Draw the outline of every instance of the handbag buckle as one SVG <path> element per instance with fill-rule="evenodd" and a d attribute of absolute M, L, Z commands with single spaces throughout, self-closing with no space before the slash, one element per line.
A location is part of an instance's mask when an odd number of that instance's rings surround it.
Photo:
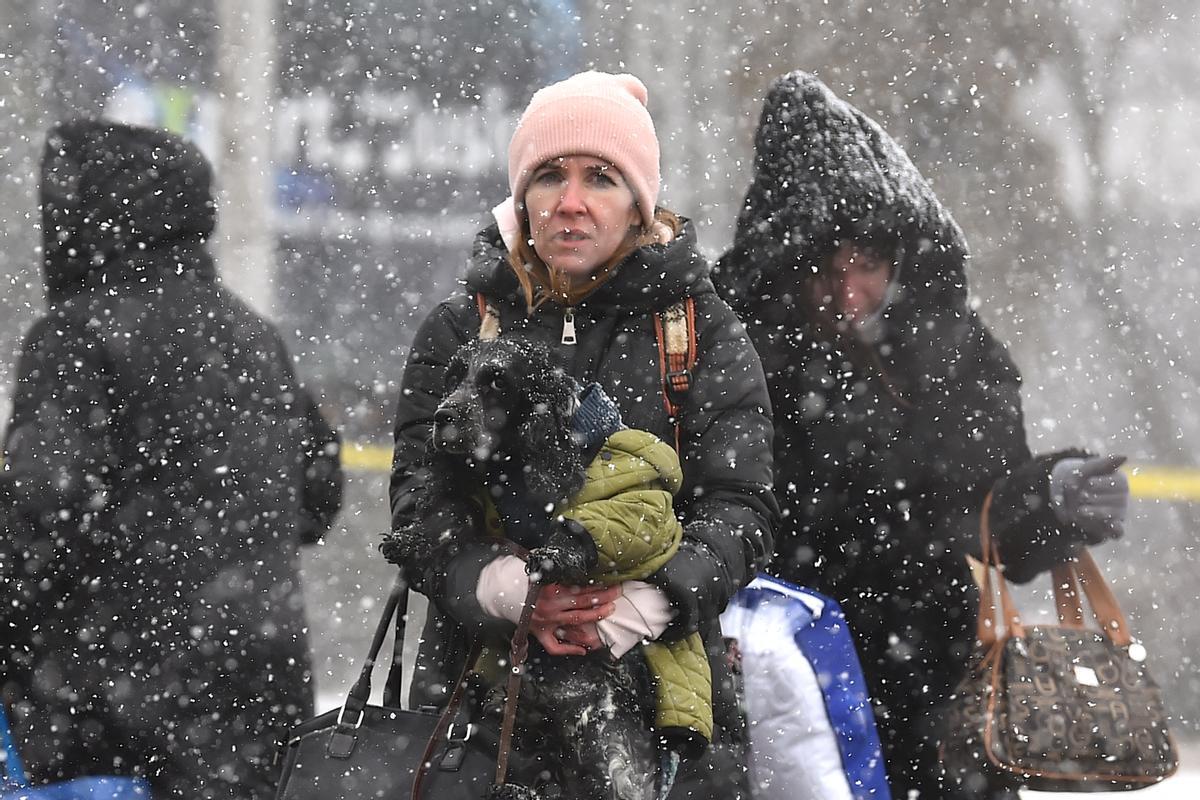
<path fill-rule="evenodd" d="M 344 703 L 339 713 L 337 720 L 337 725 L 342 726 L 351 727 L 357 730 L 362 726 L 365 718 L 365 709 L 359 708 L 357 720 L 352 725 L 345 720 L 345 716 L 347 711 L 347 703 Z"/>
<path fill-rule="evenodd" d="M 455 723 L 451 723 L 447 731 L 446 736 L 447 741 L 454 742 L 465 742 L 469 741 L 474 731 L 474 725 L 469 723 L 461 726 L 457 726 Z M 465 729 L 460 737 L 455 737 L 455 728 L 460 727 Z"/>
<path fill-rule="evenodd" d="M 471 737 L 475 728 L 473 724 L 458 725 L 451 723 L 446 733 L 447 745 L 438 765 L 439 770 L 445 772 L 457 772 L 462 768 L 467 752 L 467 742 Z M 462 733 L 456 737 L 455 732 L 457 727 Z"/>

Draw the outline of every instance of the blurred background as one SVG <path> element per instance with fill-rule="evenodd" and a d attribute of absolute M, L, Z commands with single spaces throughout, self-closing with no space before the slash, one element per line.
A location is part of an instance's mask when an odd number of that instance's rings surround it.
<path fill-rule="evenodd" d="M 1136 500 L 1126 539 L 1098 553 L 1150 657 L 1184 742 L 1200 741 L 1200 543 L 1200 404 L 1200 316 L 1197 311 L 1200 192 L 1200 20 L 1194 0 L 977 0 L 971 3 L 783 0 L 744 2 L 552 0 L 482 0 L 456 5 L 420 0 L 154 0 L 0 0 L 0 420 L 7 420 L 14 359 L 24 332 L 44 305 L 38 247 L 37 168 L 46 129 L 56 121 L 87 114 L 170 128 L 195 140 L 216 165 L 222 200 L 216 249 L 225 281 L 283 327 L 303 375 L 347 441 L 348 505 L 325 543 L 304 555 L 320 709 L 341 702 L 392 576 L 375 546 L 388 521 L 386 490 L 392 408 L 413 326 L 454 286 L 475 232 L 506 193 L 506 148 L 514 123 L 533 90 L 585 68 L 632 72 L 646 82 L 665 157 L 663 204 L 698 221 L 704 251 L 714 258 L 727 246 L 753 163 L 752 137 L 765 87 L 781 73 L 804 68 L 879 121 L 907 150 L 966 232 L 974 252 L 969 274 L 974 302 L 1022 368 L 1027 429 L 1035 452 L 1076 445 L 1130 456 Z M 1048 584 L 1023 594 L 1033 609 L 1049 609 Z"/>

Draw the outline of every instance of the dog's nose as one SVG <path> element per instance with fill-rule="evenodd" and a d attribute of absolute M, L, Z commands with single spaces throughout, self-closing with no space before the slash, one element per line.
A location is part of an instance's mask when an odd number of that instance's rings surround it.
<path fill-rule="evenodd" d="M 457 443 L 461 439 L 462 434 L 457 415 L 451 409 L 440 408 L 435 411 L 434 422 L 435 439 L 438 446 L 443 447 Z"/>

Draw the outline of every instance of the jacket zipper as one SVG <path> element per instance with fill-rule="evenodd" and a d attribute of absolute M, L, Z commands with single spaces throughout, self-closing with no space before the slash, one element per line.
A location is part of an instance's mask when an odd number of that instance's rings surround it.
<path fill-rule="evenodd" d="M 563 320 L 563 326 L 561 343 L 565 345 L 573 345 L 577 344 L 574 313 L 574 309 L 571 306 L 564 309 Z"/>

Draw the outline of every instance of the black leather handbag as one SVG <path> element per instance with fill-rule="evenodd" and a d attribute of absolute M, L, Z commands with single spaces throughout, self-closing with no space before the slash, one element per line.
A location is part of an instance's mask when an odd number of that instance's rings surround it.
<path fill-rule="evenodd" d="M 283 766 L 275 800 L 367 800 L 377 798 L 436 798 L 440 800 L 477 800 L 484 796 L 490 784 L 503 781 L 517 692 L 511 690 L 505 718 L 508 727 L 501 739 L 499 753 L 471 742 L 474 726 L 455 721 L 468 670 L 476 656 L 470 656 L 443 712 L 369 706 L 371 673 L 392 620 L 399 613 L 395 635 L 403 637 L 408 592 L 406 583 L 400 578 L 390 594 L 360 674 L 340 709 L 327 712 L 294 727 L 281 747 Z M 523 659 L 529 626 L 527 612 L 514 636 L 513 654 Z"/>
<path fill-rule="evenodd" d="M 970 672 L 959 686 L 947 714 L 948 732 L 942 748 L 942 762 L 952 776 L 983 773 L 999 784 L 1041 791 L 1080 792 L 1138 789 L 1160 782 L 1175 772 L 1178 762 L 1160 692 L 1146 668 L 1144 649 L 1133 641 L 1125 617 L 1097 565 L 1086 550 L 1081 550 L 1075 562 L 1058 565 L 1052 571 L 1059 625 L 1024 625 L 1009 593 L 987 525 L 990 494 L 984 506 L 981 533 L 984 565 L 976 650 Z M 1005 633 L 998 635 L 993 587 L 994 569 Z M 1095 628 L 1085 625 L 1082 599 L 1086 597 L 1098 624 Z"/>

